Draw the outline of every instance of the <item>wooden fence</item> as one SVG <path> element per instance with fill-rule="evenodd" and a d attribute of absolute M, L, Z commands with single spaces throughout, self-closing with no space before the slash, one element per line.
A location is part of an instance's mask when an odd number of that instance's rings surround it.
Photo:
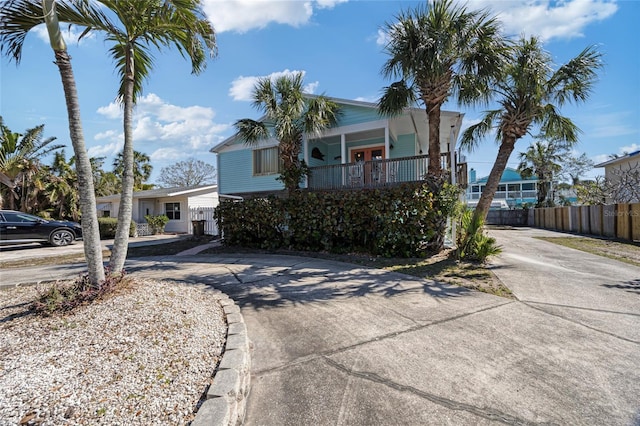
<path fill-rule="evenodd" d="M 562 231 L 634 241 L 640 241 L 640 202 L 631 204 L 622 204 L 541 208 L 534 209 L 533 220 L 529 225 L 541 228 Z"/>

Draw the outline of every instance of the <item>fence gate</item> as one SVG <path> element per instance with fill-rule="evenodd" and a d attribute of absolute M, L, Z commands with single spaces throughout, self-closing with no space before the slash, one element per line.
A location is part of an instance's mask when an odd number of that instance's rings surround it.
<path fill-rule="evenodd" d="M 204 233 L 207 235 L 217 236 L 219 233 L 216 223 L 214 219 L 214 207 L 191 207 L 190 210 L 190 221 L 200 220 L 204 220 Z M 189 232 L 191 235 L 193 231 L 192 227 L 189 227 Z"/>

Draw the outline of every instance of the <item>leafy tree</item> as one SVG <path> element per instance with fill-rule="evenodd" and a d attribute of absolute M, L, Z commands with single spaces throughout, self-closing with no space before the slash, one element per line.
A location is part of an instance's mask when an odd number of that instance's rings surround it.
<path fill-rule="evenodd" d="M 594 163 L 584 152 L 580 156 L 576 156 L 569 153 L 563 156 L 562 163 L 562 170 L 560 176 L 564 179 L 568 181 L 573 185 L 577 185 L 580 181 L 582 176 L 594 168 Z"/>
<path fill-rule="evenodd" d="M 390 115 L 396 115 L 419 100 L 425 106 L 429 128 L 429 158 L 428 173 L 434 177 L 442 174 L 440 151 L 440 116 L 441 108 L 451 95 L 456 95 L 458 102 L 466 105 L 489 100 L 491 82 L 499 75 L 505 43 L 500 34 L 497 20 L 486 11 L 470 11 L 450 0 L 432 0 L 422 6 L 400 13 L 394 22 L 386 23 L 386 30 L 389 40 L 385 49 L 390 56 L 382 70 L 384 77 L 399 77 L 399 80 L 386 87 L 378 105 L 381 112 Z"/>
<path fill-rule="evenodd" d="M 235 124 L 239 137 L 248 144 L 253 145 L 270 138 L 275 138 L 279 143 L 279 153 L 282 164 L 282 171 L 279 179 L 283 182 L 286 190 L 291 193 L 298 189 L 301 181 L 306 175 L 308 171 L 306 164 L 300 160 L 301 147 L 304 134 L 318 134 L 337 121 L 338 105 L 324 96 L 310 97 L 304 95 L 302 90 L 303 80 L 303 73 L 296 73 L 292 76 L 282 76 L 272 82 L 270 78 L 263 78 L 258 81 L 253 92 L 253 105 L 265 114 L 260 121 L 249 119 L 238 120 Z"/>
<path fill-rule="evenodd" d="M 48 154 L 65 146 L 60 144 L 50 145 L 55 141 L 56 137 L 43 138 L 44 130 L 44 124 L 26 130 L 24 134 L 14 133 L 5 125 L 2 117 L 0 115 L 0 182 L 6 187 L 5 198 L 9 209 L 19 209 L 26 212 L 28 204 L 26 203 L 28 182 L 38 171 L 42 167 L 40 160 Z"/>
<path fill-rule="evenodd" d="M 183 57 L 187 57 L 191 62 L 193 74 L 197 74 L 203 71 L 206 66 L 206 50 L 214 56 L 216 45 L 214 29 L 204 15 L 200 0 L 97 0 L 93 2 L 86 0 L 78 0 L 78 8 L 65 8 L 64 12 L 59 12 L 66 22 L 86 27 L 81 37 L 92 31 L 100 31 L 105 33 L 107 42 L 113 43 L 109 52 L 115 63 L 121 80 L 117 98 L 123 105 L 124 146 L 122 156 L 123 165 L 121 198 L 118 216 L 118 223 L 109 265 L 113 273 L 121 272 L 124 266 L 128 246 L 129 226 L 132 216 L 134 181 L 133 110 L 137 98 L 142 92 L 142 83 L 148 78 L 153 67 L 151 48 L 164 48 L 175 47 Z M 92 8 L 91 3 L 98 3 L 105 8 Z"/>
<path fill-rule="evenodd" d="M 586 205 L 600 205 L 605 203 L 606 200 L 604 176 L 597 176 L 594 180 L 590 180 L 579 182 L 575 187 L 578 203 Z"/>
<path fill-rule="evenodd" d="M 480 122 L 471 126 L 463 133 L 462 144 L 469 149 L 476 147 L 483 136 L 496 129 L 496 140 L 499 144 L 497 156 L 474 214 L 477 217 L 485 218 L 497 189 L 501 176 L 514 149 L 516 141 L 526 135 L 535 125 L 541 129 L 539 137 L 559 142 L 569 146 L 577 141 L 579 129 L 568 117 L 560 115 L 559 108 L 570 102 L 586 102 L 596 80 L 597 70 L 602 66 L 601 55 L 592 45 L 553 72 L 551 55 L 543 49 L 538 39 L 534 37 L 527 39 L 523 37 L 513 45 L 508 60 L 503 67 L 503 76 L 493 89 L 498 98 L 500 108 L 487 111 Z"/>
<path fill-rule="evenodd" d="M 103 168 L 105 157 L 95 157 L 91 158 L 91 162 L 93 173 L 93 177 L 96 196 L 104 196 L 116 194 L 120 192 L 121 184 L 121 179 L 113 172 L 106 172 Z"/>
<path fill-rule="evenodd" d="M 190 158 L 185 161 L 181 161 L 171 166 L 162 168 L 160 174 L 159 181 L 162 186 L 169 187 L 187 187 L 215 183 L 216 179 L 216 170 L 214 166 L 203 161 Z"/>
<path fill-rule="evenodd" d="M 84 140 L 80 116 L 80 109 L 71 61 L 65 42 L 59 27 L 57 4 L 54 0 L 9 0 L 0 5 L 0 53 L 8 56 L 16 62 L 20 62 L 24 40 L 28 32 L 39 24 L 45 23 L 55 58 L 55 62 L 60 74 L 65 95 L 69 125 L 70 137 L 77 160 L 77 168 L 80 193 L 80 209 L 82 213 L 82 222 L 85 258 L 88 266 L 88 278 L 91 285 L 99 287 L 105 278 L 102 256 L 91 167 Z M 64 8 L 74 12 L 75 3 Z M 93 11 L 91 4 L 87 3 L 85 7 L 87 11 Z"/>
<path fill-rule="evenodd" d="M 562 169 L 562 152 L 557 145 L 538 140 L 534 143 L 524 152 L 519 154 L 520 162 L 518 166 L 518 171 L 525 179 L 535 175 L 538 179 L 537 186 L 537 202 L 536 206 L 540 207 L 553 205 L 553 198 L 549 198 L 554 180 Z"/>
<path fill-rule="evenodd" d="M 153 168 L 150 162 L 150 157 L 146 154 L 134 150 L 133 157 L 134 159 L 133 164 L 134 186 L 134 191 L 138 191 L 147 189 L 151 189 L 144 182 L 148 181 L 151 175 Z M 113 172 L 121 181 L 123 180 L 124 166 L 124 156 L 121 151 L 116 157 L 113 163 Z"/>

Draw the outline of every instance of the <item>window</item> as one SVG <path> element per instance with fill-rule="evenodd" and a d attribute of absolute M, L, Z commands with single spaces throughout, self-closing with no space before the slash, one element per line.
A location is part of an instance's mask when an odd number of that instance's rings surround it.
<path fill-rule="evenodd" d="M 522 190 L 525 191 L 535 190 L 535 183 L 523 183 L 522 186 Z"/>
<path fill-rule="evenodd" d="M 253 175 L 264 175 L 275 174 L 279 172 L 280 168 L 279 150 L 278 147 L 270 147 L 272 148 L 259 149 L 253 151 Z"/>
<path fill-rule="evenodd" d="M 504 184 L 500 184 L 499 186 L 498 184 L 497 190 L 498 192 L 502 192 L 506 191 L 506 185 Z"/>
<path fill-rule="evenodd" d="M 480 188 L 479 185 L 473 185 L 472 188 L 472 192 L 474 193 L 478 193 L 480 192 Z"/>
<path fill-rule="evenodd" d="M 508 191 L 511 192 L 516 192 L 520 191 L 520 184 L 508 184 Z"/>
<path fill-rule="evenodd" d="M 167 217 L 171 220 L 180 220 L 180 203 L 165 203 L 165 213 Z"/>

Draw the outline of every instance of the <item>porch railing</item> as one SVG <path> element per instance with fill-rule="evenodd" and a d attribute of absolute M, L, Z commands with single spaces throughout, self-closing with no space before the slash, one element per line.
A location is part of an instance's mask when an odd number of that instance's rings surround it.
<path fill-rule="evenodd" d="M 428 171 L 428 156 L 414 156 L 395 159 L 374 160 L 362 162 L 312 167 L 308 179 L 308 190 L 325 190 L 367 188 L 388 186 L 403 182 L 412 182 L 422 180 Z M 442 168 L 448 170 L 450 162 L 449 154 L 442 154 Z M 458 168 L 458 172 L 462 171 Z"/>

